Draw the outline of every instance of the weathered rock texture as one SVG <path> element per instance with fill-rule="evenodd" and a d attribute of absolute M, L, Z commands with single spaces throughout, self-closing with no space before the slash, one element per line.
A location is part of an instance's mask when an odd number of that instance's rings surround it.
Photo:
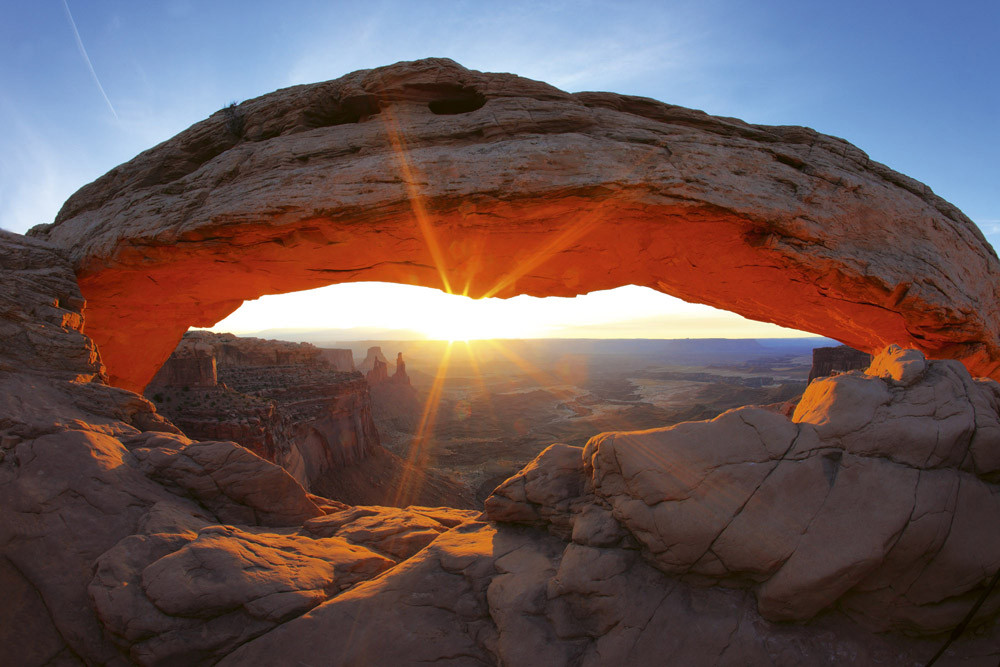
<path fill-rule="evenodd" d="M 809 382 L 818 377 L 824 377 L 852 370 L 866 369 L 872 361 L 872 355 L 847 346 L 843 346 L 815 348 L 812 353 L 813 361 L 808 378 Z"/>
<path fill-rule="evenodd" d="M 70 264 L 40 242 L 0 236 L 0 261 L 19 257 L 2 278 L 17 289 L 4 304 L 3 331 L 15 344 L 3 348 L 0 387 L 0 659 L 2 665 L 357 665 L 361 664 L 542 665 L 672 664 L 685 665 L 924 664 L 945 638 L 940 632 L 962 614 L 997 563 L 998 390 L 992 381 L 973 381 L 957 362 L 927 362 L 915 351 L 891 350 L 874 361 L 868 375 L 852 373 L 814 382 L 791 421 L 771 413 L 743 408 L 714 420 L 666 430 L 598 435 L 585 450 L 556 445 L 499 490 L 489 511 L 506 523 L 475 521 L 477 512 L 421 507 L 351 507 L 307 493 L 286 471 L 232 442 L 193 441 L 160 417 L 142 397 L 102 383 L 92 342 L 78 332 L 81 302 L 54 314 L 72 282 Z M 986 602 L 969 633 L 949 649 L 945 664 L 994 665 L 1000 657 L 996 594 Z"/>
<path fill-rule="evenodd" d="M 308 493 L 286 471 L 232 442 L 193 441 L 156 413 L 151 403 L 136 394 L 101 383 L 102 365 L 92 342 L 79 332 L 84 303 L 75 289 L 71 266 L 58 251 L 38 241 L 0 233 L 0 260 L 4 285 L 0 377 L 0 587 L 5 601 L 0 614 L 0 664 L 12 666 L 54 664 L 211 664 L 240 645 L 392 566 L 479 512 L 444 509 L 352 508 Z"/>
<path fill-rule="evenodd" d="M 66 254 L 44 243 L 0 229 L 0 324 L 0 372 L 30 372 L 51 377 L 87 381 L 103 377 L 105 369 L 91 340 L 82 334 L 84 301 L 72 271 L 67 269 Z"/>
<path fill-rule="evenodd" d="M 554 444 L 516 476 L 504 482 L 485 503 L 488 518 L 550 528 L 550 532 L 578 544 L 601 548 L 637 545 L 646 561 L 661 571 L 698 582 L 751 589 L 761 616 L 773 621 L 806 621 L 834 606 L 870 628 L 932 635 L 958 625 L 1000 568 L 1000 534 L 993 528 L 1000 520 L 1000 384 L 987 380 L 975 381 L 956 360 L 926 362 L 920 352 L 891 347 L 875 358 L 866 373 L 856 371 L 812 382 L 791 417 L 749 407 L 732 410 L 709 422 L 690 422 L 658 430 L 601 434 L 582 448 Z M 980 609 L 980 621 L 994 619 L 1000 607 L 998 588 Z"/>
<path fill-rule="evenodd" d="M 228 368 L 303 365 L 324 366 L 329 363 L 323 349 L 317 347 L 309 343 L 299 343 L 277 340 L 269 340 L 252 337 L 242 337 L 227 333 L 215 333 L 207 331 L 191 331 L 185 333 L 173 354 L 184 356 L 194 350 L 202 350 L 216 358 L 218 366 Z"/>
<path fill-rule="evenodd" d="M 146 391 L 157 399 L 164 413 L 196 437 L 221 437 L 226 435 L 284 467 L 310 489 L 335 474 L 335 470 L 360 462 L 381 446 L 372 416 L 368 386 L 358 373 L 346 373 L 334 370 L 319 349 L 311 345 L 203 332 L 188 332 Z M 198 371 L 211 366 L 211 378 L 203 377 Z"/>
<path fill-rule="evenodd" d="M 410 385 L 410 380 L 406 371 L 406 367 L 402 352 L 397 353 L 396 367 L 391 379 L 394 384 Z"/>
<path fill-rule="evenodd" d="M 892 343 L 923 349 L 930 357 L 959 359 L 976 375 L 1000 377 L 1000 261 L 973 222 L 922 184 L 870 159 L 852 144 L 802 127 L 753 125 L 647 99 L 607 93 L 570 93 L 514 75 L 472 72 L 449 60 L 429 59 L 356 72 L 330 82 L 287 88 L 223 110 L 87 185 L 67 201 L 54 222 L 31 231 L 70 252 L 89 308 L 88 332 L 98 344 L 113 384 L 134 390 L 143 388 L 189 326 L 213 324 L 249 298 L 347 281 L 378 280 L 431 286 L 474 296 L 571 295 L 629 284 L 642 285 L 758 319 L 826 335 L 869 353 Z"/>
<path fill-rule="evenodd" d="M 365 378 L 368 384 L 372 386 L 388 382 L 389 378 L 386 362 L 379 360 L 375 360 L 372 369 L 365 374 Z"/>

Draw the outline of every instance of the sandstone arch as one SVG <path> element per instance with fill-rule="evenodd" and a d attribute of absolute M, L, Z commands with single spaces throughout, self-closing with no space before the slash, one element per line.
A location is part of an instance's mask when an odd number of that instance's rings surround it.
<path fill-rule="evenodd" d="M 827 335 L 870 352 L 892 342 L 921 349 L 931 356 L 961 359 L 974 374 L 1000 377 L 998 257 L 972 222 L 925 186 L 874 161 L 850 143 L 804 128 L 758 126 L 644 99 L 607 93 L 569 93 L 512 75 L 472 72 L 449 60 L 431 59 L 352 73 L 335 81 L 289 88 L 223 110 L 87 185 L 67 201 L 54 223 L 31 231 L 70 251 L 87 304 L 87 333 L 97 342 L 113 384 L 140 391 L 189 325 L 210 325 L 254 297 L 346 281 L 378 280 L 427 285 L 475 295 L 569 295 L 628 284 L 644 285 L 758 319 Z"/>

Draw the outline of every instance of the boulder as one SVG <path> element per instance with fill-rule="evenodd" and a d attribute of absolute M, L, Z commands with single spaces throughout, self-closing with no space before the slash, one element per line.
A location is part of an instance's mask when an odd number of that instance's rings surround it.
<path fill-rule="evenodd" d="M 555 534 L 587 547 L 625 546 L 624 531 L 651 565 L 664 572 L 706 584 L 732 586 L 753 591 L 760 615 L 770 620 L 804 622 L 836 607 L 877 631 L 893 630 L 930 635 L 950 630 L 964 618 L 1000 567 L 1000 535 L 982 528 L 1000 521 L 997 456 L 1000 450 L 997 382 L 973 380 L 956 360 L 928 361 L 917 351 L 890 346 L 876 356 L 866 372 L 855 371 L 812 381 L 791 417 L 753 407 L 734 409 L 712 420 L 638 432 L 607 433 L 592 438 L 583 450 L 554 444 L 486 500 L 486 515 L 493 520 L 545 527 Z M 978 624 L 994 622 L 1000 609 L 1000 591 L 994 591 L 975 617 Z"/>

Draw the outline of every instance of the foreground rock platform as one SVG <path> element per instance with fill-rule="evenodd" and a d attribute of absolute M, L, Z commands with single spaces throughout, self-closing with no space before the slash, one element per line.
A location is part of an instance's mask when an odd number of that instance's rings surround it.
<path fill-rule="evenodd" d="M 211 326 L 250 298 L 347 281 L 374 280 L 424 285 L 476 296 L 569 296 L 633 283 L 761 320 L 828 336 L 870 353 L 893 343 L 923 350 L 929 357 L 960 359 L 974 375 L 1000 377 L 1000 261 L 971 220 L 924 185 L 876 162 L 850 143 L 803 127 L 754 125 L 642 98 L 610 93 L 567 93 L 546 84 L 506 74 L 471 71 L 447 59 L 429 59 L 356 72 L 333 81 L 289 88 L 226 108 L 87 185 L 68 200 L 53 223 L 30 231 L 70 254 L 88 305 L 87 330 L 100 349 L 113 384 L 140 392 L 189 326 Z"/>
<path fill-rule="evenodd" d="M 753 406 L 731 410 L 713 420 L 639 432 L 606 433 L 595 437 L 583 448 L 554 444 L 519 474 L 503 483 L 486 502 L 487 518 L 541 527 L 582 546 L 636 548 L 651 566 L 687 581 L 752 590 L 760 615 L 772 621 L 807 621 L 832 607 L 872 629 L 932 635 L 958 626 L 1000 569 L 1000 535 L 989 527 L 1000 524 L 1000 386 L 992 381 L 974 381 L 957 361 L 925 361 L 920 352 L 891 347 L 875 358 L 869 369 L 816 380 L 807 389 L 791 418 Z M 980 610 L 984 620 L 1000 612 L 1000 590 L 995 590 Z"/>
<path fill-rule="evenodd" d="M 232 442 L 191 440 L 156 413 L 152 404 L 136 394 L 104 384 L 95 345 L 80 332 L 82 300 L 73 301 L 71 266 L 61 253 L 41 242 L 1 235 L 0 268 L 17 293 L 4 303 L 3 331 L 19 344 L 0 348 L 0 586 L 0 665 L 411 665 L 431 663 L 454 665 L 753 665 L 926 664 L 1000 563 L 997 538 L 1000 386 L 989 380 L 973 380 L 957 361 L 927 361 L 918 351 L 888 347 L 867 370 L 814 381 L 791 419 L 756 408 L 739 408 L 712 420 L 651 431 L 597 435 L 584 449 L 555 444 L 494 493 L 485 516 L 476 511 L 421 507 L 350 507 L 306 492 L 288 472 Z M 999 593 L 992 593 L 963 637 L 945 652 L 941 665 L 995 665 L 1000 657 Z"/>

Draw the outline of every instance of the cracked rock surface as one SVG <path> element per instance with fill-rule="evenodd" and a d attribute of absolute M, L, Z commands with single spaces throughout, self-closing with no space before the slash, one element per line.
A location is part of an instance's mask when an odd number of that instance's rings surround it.
<path fill-rule="evenodd" d="M 870 368 L 811 382 L 791 418 L 759 408 L 744 406 L 711 420 L 640 432 L 605 433 L 592 439 L 584 449 L 554 444 L 515 477 L 502 484 L 486 502 L 487 516 L 495 520 L 539 526 L 582 545 L 607 545 L 609 532 L 621 546 L 635 544 L 647 562 L 661 571 L 696 583 L 747 589 L 756 597 L 759 614 L 772 621 L 808 621 L 825 610 L 838 609 L 868 628 L 931 635 L 949 630 L 962 620 L 1000 566 L 1000 492 L 998 477 L 1000 385 L 990 380 L 973 380 L 962 365 L 954 361 L 926 361 L 919 352 L 891 346 L 875 357 Z M 1000 607 L 1000 589 L 988 598 L 976 618 L 982 624 L 994 623 Z M 613 519 L 627 540 L 604 527 Z"/>

